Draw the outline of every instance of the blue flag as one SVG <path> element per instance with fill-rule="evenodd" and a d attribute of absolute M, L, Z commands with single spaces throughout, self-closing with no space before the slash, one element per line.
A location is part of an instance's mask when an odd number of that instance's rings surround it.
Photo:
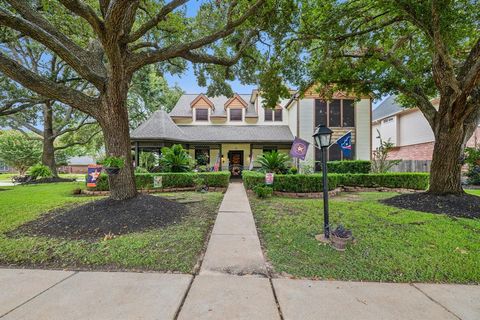
<path fill-rule="evenodd" d="M 338 139 L 336 143 L 341 147 L 343 154 L 346 157 L 350 157 L 351 155 L 352 149 L 351 136 L 352 136 L 351 132 L 349 132 L 343 136 L 339 139 Z"/>

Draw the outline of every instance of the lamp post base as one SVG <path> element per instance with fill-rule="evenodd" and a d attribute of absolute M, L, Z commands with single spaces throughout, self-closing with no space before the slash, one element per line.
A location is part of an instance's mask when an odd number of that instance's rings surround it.
<path fill-rule="evenodd" d="M 315 236 L 315 239 L 320 242 L 323 243 L 327 244 L 331 243 L 331 241 L 328 237 L 327 239 L 324 234 L 319 234 Z"/>

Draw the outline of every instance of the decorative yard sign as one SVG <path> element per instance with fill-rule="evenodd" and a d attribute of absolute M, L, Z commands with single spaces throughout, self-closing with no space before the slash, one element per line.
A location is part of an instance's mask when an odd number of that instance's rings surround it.
<path fill-rule="evenodd" d="M 308 150 L 309 144 L 308 142 L 304 140 L 297 137 L 295 137 L 292 146 L 290 153 L 291 157 L 302 159 L 300 160 L 305 160 L 306 155 Z"/>
<path fill-rule="evenodd" d="M 272 185 L 274 181 L 274 173 L 266 173 L 265 178 L 265 184 L 268 185 Z"/>
<path fill-rule="evenodd" d="M 162 188 L 163 186 L 163 176 L 154 176 L 153 179 L 154 184 L 154 188 Z"/>
<path fill-rule="evenodd" d="M 102 170 L 102 166 L 100 165 L 88 165 L 87 172 L 87 187 L 96 187 L 98 178 Z"/>

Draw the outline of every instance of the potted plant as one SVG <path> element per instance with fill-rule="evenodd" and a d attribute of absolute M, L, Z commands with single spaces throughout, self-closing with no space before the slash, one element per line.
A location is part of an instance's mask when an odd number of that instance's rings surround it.
<path fill-rule="evenodd" d="M 106 172 L 110 175 L 114 175 L 118 174 L 123 167 L 124 167 L 125 163 L 124 159 L 123 159 L 119 157 L 110 156 L 110 157 L 105 158 L 102 163 Z"/>
<path fill-rule="evenodd" d="M 331 232 L 330 238 L 333 248 L 339 251 L 345 251 L 345 250 L 347 243 L 353 239 L 352 233 L 350 230 L 346 229 L 341 225 L 339 225 L 336 229 Z"/>

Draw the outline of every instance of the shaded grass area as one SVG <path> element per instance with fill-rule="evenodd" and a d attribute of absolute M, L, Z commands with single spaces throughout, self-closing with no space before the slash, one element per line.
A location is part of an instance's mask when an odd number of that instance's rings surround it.
<path fill-rule="evenodd" d="M 451 218 L 445 215 L 433 214 L 395 208 L 381 204 L 379 200 L 391 197 L 396 193 L 350 193 L 331 199 L 330 206 L 330 221 L 334 224 L 340 223 L 353 231 L 356 243 L 349 246 L 345 252 L 337 252 L 329 246 L 319 243 L 314 239 L 315 235 L 323 232 L 323 204 L 321 200 L 293 199 L 275 197 L 265 200 L 259 200 L 251 195 L 250 199 L 264 247 L 276 273 L 285 273 L 298 277 L 319 278 L 324 279 L 408 282 L 480 283 L 480 219 Z"/>
<path fill-rule="evenodd" d="M 78 179 L 84 180 L 85 178 L 86 173 L 84 174 L 59 174 L 60 179 L 61 178 L 70 179 L 75 179 L 80 180 Z M 12 177 L 14 176 L 18 176 L 18 173 L 0 173 L 0 182 L 11 182 Z"/>
<path fill-rule="evenodd" d="M 192 271 L 203 248 L 207 234 L 213 224 L 217 210 L 223 196 L 221 193 L 209 193 L 205 194 L 189 193 L 179 194 L 186 199 L 199 197 L 204 201 L 187 204 L 188 214 L 176 223 L 163 228 L 117 236 L 112 239 L 92 241 L 59 239 L 42 236 L 21 236 L 9 237 L 5 234 L 27 222 L 35 219 L 50 210 L 65 206 L 74 206 L 99 198 L 83 197 L 76 197 L 71 194 L 73 190 L 83 185 L 82 183 L 63 183 L 57 184 L 22 186 L 0 188 L 7 191 L 0 192 L 0 264 L 6 266 L 21 266 L 84 269 L 133 270 L 149 270 L 187 272 Z"/>

